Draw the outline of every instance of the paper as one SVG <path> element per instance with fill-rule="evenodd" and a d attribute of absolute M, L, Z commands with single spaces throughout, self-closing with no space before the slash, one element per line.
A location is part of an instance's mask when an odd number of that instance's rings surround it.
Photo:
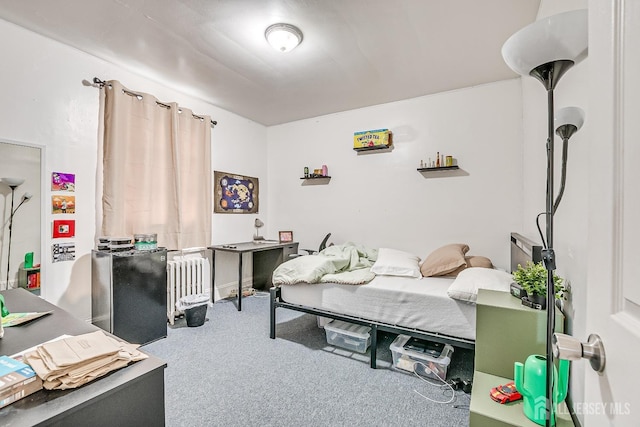
<path fill-rule="evenodd" d="M 31 352 L 37 349 L 37 347 L 41 345 L 41 344 L 34 346 L 21 351 L 10 356 L 13 358 L 20 361 L 23 361 L 23 357 L 27 352 Z M 71 337 L 73 336 L 66 334 L 62 335 L 45 342 L 43 344 L 56 341 L 62 339 Z"/>
<path fill-rule="evenodd" d="M 94 332 L 68 338 L 41 345 L 42 355 L 49 364 L 50 367 L 57 367 L 61 368 L 85 363 L 101 357 L 117 354 L 120 349 L 119 345 L 108 337 L 101 331 Z"/>
<path fill-rule="evenodd" d="M 149 357 L 138 350 L 139 345 L 126 343 L 107 335 L 102 330 L 82 335 L 67 337 L 39 345 L 32 351 L 24 353 L 24 359 L 44 382 L 44 389 L 64 389 L 75 388 L 104 375 L 114 370 L 122 368 L 130 363 Z"/>
<path fill-rule="evenodd" d="M 30 321 L 46 315 L 51 313 L 54 311 L 48 311 L 44 312 L 33 312 L 15 313 L 11 313 L 4 317 L 2 317 L 2 327 L 9 327 L 19 325 Z"/>

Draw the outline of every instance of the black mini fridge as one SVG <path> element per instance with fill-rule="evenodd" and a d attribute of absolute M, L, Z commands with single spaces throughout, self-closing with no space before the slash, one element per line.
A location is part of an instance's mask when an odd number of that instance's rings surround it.
<path fill-rule="evenodd" d="M 156 250 L 115 252 L 92 250 L 92 324 L 128 342 L 143 345 L 167 336 L 167 277 L 166 268 L 167 252 L 165 248 Z"/>

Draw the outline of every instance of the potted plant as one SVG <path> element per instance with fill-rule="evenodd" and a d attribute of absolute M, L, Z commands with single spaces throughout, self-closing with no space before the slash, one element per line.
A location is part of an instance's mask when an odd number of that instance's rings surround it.
<path fill-rule="evenodd" d="M 542 262 L 534 263 L 528 260 L 524 268 L 518 264 L 518 269 L 513 274 L 514 279 L 523 289 L 527 295 L 525 298 L 532 303 L 540 305 L 541 309 L 546 309 L 547 289 L 547 279 L 548 273 Z M 564 290 L 563 282 L 565 281 L 554 273 L 553 277 L 555 294 L 555 298 L 561 298 Z"/>

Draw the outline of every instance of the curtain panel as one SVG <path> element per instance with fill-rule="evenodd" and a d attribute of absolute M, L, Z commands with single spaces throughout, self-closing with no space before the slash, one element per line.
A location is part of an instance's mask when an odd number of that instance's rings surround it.
<path fill-rule="evenodd" d="M 209 246 L 211 232 L 211 140 L 210 116 L 196 116 L 188 109 L 180 107 L 175 103 L 160 102 L 150 94 L 134 93 L 123 87 L 117 80 L 107 81 L 101 92 L 101 108 L 104 113 L 101 125 L 102 133 L 102 195 L 98 213 L 102 210 L 100 230 L 104 236 L 132 236 L 136 234 L 157 233 L 158 245 L 170 249 L 180 249 Z"/>

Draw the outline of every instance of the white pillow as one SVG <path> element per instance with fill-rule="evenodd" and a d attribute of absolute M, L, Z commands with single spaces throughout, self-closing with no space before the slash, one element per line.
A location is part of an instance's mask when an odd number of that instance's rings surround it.
<path fill-rule="evenodd" d="M 479 267 L 470 267 L 461 271 L 448 289 L 447 293 L 449 297 L 466 302 L 475 303 L 477 298 L 477 293 L 479 289 L 485 289 L 510 292 L 510 285 L 514 280 L 511 274 L 501 270 Z"/>
<path fill-rule="evenodd" d="M 402 276 L 407 277 L 421 278 L 422 276 L 419 264 L 420 259 L 415 255 L 395 249 L 385 248 L 379 248 L 377 259 L 370 271 L 378 275 Z"/>

